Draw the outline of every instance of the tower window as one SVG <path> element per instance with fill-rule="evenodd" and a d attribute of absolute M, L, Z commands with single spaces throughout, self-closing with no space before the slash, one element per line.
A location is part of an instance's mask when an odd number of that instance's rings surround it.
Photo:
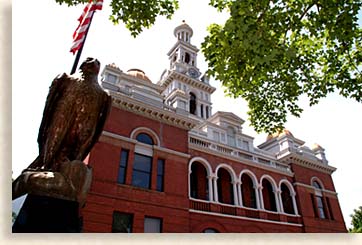
<path fill-rule="evenodd" d="M 185 55 L 185 63 L 187 63 L 187 65 L 190 61 L 190 54 L 186 52 Z"/>
<path fill-rule="evenodd" d="M 196 98 L 195 94 L 191 93 L 190 92 L 190 96 L 189 111 L 190 113 L 196 115 Z"/>

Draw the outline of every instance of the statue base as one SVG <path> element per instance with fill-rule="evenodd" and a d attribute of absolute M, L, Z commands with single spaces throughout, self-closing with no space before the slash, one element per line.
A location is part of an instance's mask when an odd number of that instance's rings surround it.
<path fill-rule="evenodd" d="M 79 208 L 83 207 L 85 203 L 87 194 L 90 188 L 92 177 L 92 169 L 81 161 L 74 160 L 69 162 L 61 163 L 59 171 L 26 169 L 12 184 L 12 196 L 13 200 L 27 193 L 28 195 L 13 226 L 13 233 L 34 233 L 38 232 L 51 233 L 81 232 L 81 227 L 79 213 Z"/>
<path fill-rule="evenodd" d="M 45 196 L 40 196 L 29 194 L 26 199 L 12 228 L 12 233 L 78 233 L 82 231 L 82 223 L 79 214 L 79 203 L 77 202 Z"/>
<path fill-rule="evenodd" d="M 30 194 L 40 196 L 44 196 L 67 200 L 70 201 L 75 201 L 79 202 L 81 206 L 85 203 L 86 195 L 90 188 L 92 177 L 92 169 L 81 161 L 75 160 L 73 161 L 61 163 L 60 170 L 56 172 L 49 170 L 41 170 L 25 169 L 22 173 L 12 184 L 12 198 L 13 200 L 25 194 Z"/>

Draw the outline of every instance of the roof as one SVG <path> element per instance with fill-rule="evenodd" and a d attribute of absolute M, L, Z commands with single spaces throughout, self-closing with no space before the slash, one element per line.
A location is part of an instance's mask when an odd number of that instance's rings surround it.
<path fill-rule="evenodd" d="M 178 31 L 184 29 L 182 30 L 186 30 L 190 33 L 190 37 L 193 35 L 193 31 L 191 27 L 187 24 L 186 24 L 185 20 L 183 20 L 181 25 L 177 26 L 174 30 L 174 34 L 177 38 L 177 33 Z"/>
<path fill-rule="evenodd" d="M 268 141 L 275 138 L 286 135 L 287 136 L 293 137 L 294 138 L 293 134 L 288 130 L 286 129 L 282 129 L 284 130 L 271 134 L 268 135 L 266 141 Z"/>
<path fill-rule="evenodd" d="M 139 69 L 133 68 L 134 69 L 129 69 L 127 72 L 128 75 L 135 77 L 148 82 L 152 83 L 152 81 L 146 76 L 145 72 Z"/>

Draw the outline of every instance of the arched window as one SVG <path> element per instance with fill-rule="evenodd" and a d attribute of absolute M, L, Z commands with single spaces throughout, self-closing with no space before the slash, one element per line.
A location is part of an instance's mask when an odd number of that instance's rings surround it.
<path fill-rule="evenodd" d="M 316 181 L 313 181 L 313 186 L 317 189 L 322 190 L 322 188 L 320 184 Z"/>
<path fill-rule="evenodd" d="M 256 193 L 255 191 L 253 182 L 251 178 L 248 174 L 243 174 L 241 178 L 242 188 L 242 198 L 244 207 L 257 208 L 256 197 Z"/>
<path fill-rule="evenodd" d="M 192 198 L 200 199 L 205 200 L 209 200 L 209 190 L 208 185 L 207 172 L 205 168 L 201 163 L 197 162 L 193 162 L 191 167 L 190 186 L 190 193 Z"/>
<path fill-rule="evenodd" d="M 152 137 L 145 133 L 141 133 L 137 135 L 136 140 L 143 143 L 151 145 L 155 144 L 154 143 Z"/>
<path fill-rule="evenodd" d="M 276 200 L 275 195 L 272 184 L 267 179 L 263 179 L 262 184 L 262 188 L 263 186 L 262 192 L 264 204 L 264 209 L 271 211 L 277 211 Z"/>
<path fill-rule="evenodd" d="M 190 97 L 189 108 L 189 112 L 192 114 L 196 115 L 196 97 L 194 93 L 190 92 Z"/>
<path fill-rule="evenodd" d="M 315 196 L 312 200 L 313 200 L 312 204 L 313 204 L 316 215 L 318 217 L 322 219 L 326 219 L 326 212 L 323 197 L 322 193 L 322 189 L 321 185 L 317 181 L 313 181 L 312 184 L 314 188 L 315 186 Z M 314 198 L 315 198 L 316 202 L 315 204 Z"/>
<path fill-rule="evenodd" d="M 293 201 L 290 190 L 286 184 L 282 183 L 281 186 L 281 196 L 283 208 L 284 212 L 290 214 L 295 214 L 295 211 L 293 205 Z"/>
<path fill-rule="evenodd" d="M 234 203 L 233 188 L 232 182 L 231 184 L 232 179 L 229 172 L 225 169 L 221 168 L 218 171 L 217 177 L 218 177 L 217 181 L 218 201 L 222 203 L 231 204 L 233 205 Z"/>
<path fill-rule="evenodd" d="M 227 141 L 228 145 L 232 146 L 236 146 L 235 133 L 235 132 L 234 128 L 229 126 L 227 129 Z"/>

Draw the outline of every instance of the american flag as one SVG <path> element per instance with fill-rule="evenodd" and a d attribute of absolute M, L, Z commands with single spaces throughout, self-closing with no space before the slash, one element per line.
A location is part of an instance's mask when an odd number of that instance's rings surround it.
<path fill-rule="evenodd" d="M 73 34 L 73 44 L 70 50 L 73 54 L 73 55 L 80 49 L 84 42 L 86 33 L 90 25 L 91 18 L 93 14 L 96 10 L 102 10 L 103 0 L 99 0 L 93 1 L 95 0 L 90 0 L 88 4 L 85 7 L 80 17 L 78 18 L 79 24 L 74 33 Z"/>

